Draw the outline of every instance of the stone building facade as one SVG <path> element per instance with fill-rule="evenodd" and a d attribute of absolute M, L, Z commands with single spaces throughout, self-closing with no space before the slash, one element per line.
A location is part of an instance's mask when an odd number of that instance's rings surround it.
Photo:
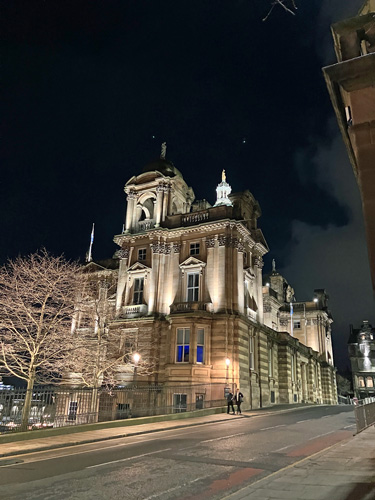
<path fill-rule="evenodd" d="M 366 0 L 357 16 L 335 23 L 332 27 L 332 31 L 337 59 L 337 63 L 323 68 L 325 78 L 340 129 L 353 169 L 361 195 L 370 265 L 370 269 L 373 287 L 375 290 L 375 139 L 375 89 L 374 85 L 375 73 L 375 26 L 374 22 L 375 6 L 375 0 Z"/>
<path fill-rule="evenodd" d="M 353 379 L 353 383 L 354 395 L 360 400 L 369 397 L 375 397 L 375 329 L 365 320 L 360 329 L 355 329 L 351 328 L 348 344 L 349 354 Z"/>
<path fill-rule="evenodd" d="M 212 206 L 205 200 L 195 201 L 193 189 L 186 184 L 182 175 L 171 162 L 163 158 L 145 167 L 140 175 L 133 176 L 126 184 L 127 208 L 123 232 L 113 238 L 119 249 L 115 254 L 119 268 L 111 270 L 117 285 L 105 299 L 108 303 L 107 324 L 109 334 L 132 332 L 141 340 L 146 334 L 154 339 L 151 355 L 156 359 L 155 370 L 149 375 L 136 374 L 138 384 L 161 384 L 165 387 L 182 388 L 171 395 L 170 405 L 176 405 L 176 400 L 182 397 L 190 407 L 194 401 L 224 400 L 224 386 L 231 391 L 239 387 L 244 395 L 244 408 L 256 408 L 276 403 L 308 402 L 333 404 L 337 402 L 335 378 L 331 348 L 322 347 L 312 333 L 304 337 L 290 336 L 281 298 L 277 298 L 280 311 L 269 312 L 270 297 L 265 296 L 262 277 L 263 257 L 269 249 L 258 223 L 262 211 L 251 192 L 232 193 L 224 172 L 218 186 L 216 203 Z M 122 385 L 133 384 L 135 373 L 119 366 L 117 382 Z M 321 306 L 313 311 L 321 313 L 327 324 L 331 320 Z M 194 386 L 206 387 L 202 393 L 194 393 Z M 100 279 L 101 269 L 92 263 L 93 269 Z M 308 319 L 319 318 L 307 309 Z M 269 319 L 271 314 L 278 318 L 276 325 Z M 183 392 L 190 385 L 191 391 Z"/>

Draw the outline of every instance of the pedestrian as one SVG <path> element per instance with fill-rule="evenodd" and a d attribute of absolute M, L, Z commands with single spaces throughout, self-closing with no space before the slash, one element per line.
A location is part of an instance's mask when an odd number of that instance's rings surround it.
<path fill-rule="evenodd" d="M 241 414 L 241 404 L 243 400 L 243 395 L 238 388 L 236 392 L 236 394 L 234 398 L 237 406 L 237 414 Z"/>
<path fill-rule="evenodd" d="M 233 397 L 234 397 L 232 393 L 230 391 L 227 396 L 227 414 L 231 413 L 230 412 L 230 408 L 232 409 L 232 413 L 234 416 L 235 412 L 233 402 Z"/>

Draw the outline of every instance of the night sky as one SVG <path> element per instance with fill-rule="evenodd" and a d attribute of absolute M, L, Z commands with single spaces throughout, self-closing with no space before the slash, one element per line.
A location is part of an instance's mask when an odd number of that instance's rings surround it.
<path fill-rule="evenodd" d="M 145 164 L 159 157 L 161 142 L 167 141 L 167 156 L 183 174 L 187 183 L 193 187 L 197 199 L 205 198 L 213 204 L 223 168 L 234 192 L 248 188 L 259 202 L 263 213 L 258 222 L 270 247 L 263 272 L 270 272 L 272 258 L 296 291 L 297 300 L 311 300 L 314 288 L 326 288 L 331 298 L 330 305 L 334 317 L 333 334 L 336 364 L 342 369 L 347 365 L 346 348 L 350 322 L 358 328 L 364 318 L 375 324 L 373 304 L 359 193 L 332 109 L 321 68 L 335 62 L 330 23 L 356 14 L 363 0 L 296 0 L 298 9 L 294 17 L 278 6 L 266 22 L 262 21 L 269 9 L 270 0 L 171 0 L 5 1 L 1 2 L 3 43 L 2 71 L 3 81 L 0 204 L 0 263 L 43 247 L 72 259 L 84 258 L 90 241 L 91 224 L 95 222 L 94 260 L 109 257 L 117 250 L 111 238 L 122 230 L 126 206 L 123 186 L 131 176 L 140 173 Z"/>

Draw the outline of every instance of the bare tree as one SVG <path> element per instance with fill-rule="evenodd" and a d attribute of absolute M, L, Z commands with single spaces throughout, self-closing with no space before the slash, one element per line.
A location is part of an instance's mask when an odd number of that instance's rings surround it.
<path fill-rule="evenodd" d="M 111 270 L 100 270 L 96 272 L 87 273 L 80 311 L 76 313 L 73 322 L 73 331 L 79 346 L 74 356 L 70 357 L 67 374 L 71 383 L 90 388 L 92 389 L 90 412 L 92 419 L 96 419 L 98 410 L 98 391 L 100 387 L 105 386 L 113 387 L 119 384 L 120 380 L 125 378 L 126 382 L 132 381 L 136 383 L 137 376 L 151 375 L 154 371 L 156 364 L 156 342 L 151 331 L 138 335 L 138 329 L 125 328 L 113 321 L 114 317 L 114 301 L 113 296 L 116 291 L 116 276 Z"/>
<path fill-rule="evenodd" d="M 268 19 L 272 12 L 275 7 L 278 6 L 282 7 L 284 10 L 290 14 L 295 15 L 295 11 L 297 10 L 297 6 L 296 5 L 295 0 L 272 0 L 271 2 L 271 6 L 267 14 L 263 19 L 264 22 Z"/>
<path fill-rule="evenodd" d="M 55 257 L 44 249 L 25 258 L 18 257 L 0 268 L 0 372 L 5 375 L 14 376 L 27 382 L 27 390 L 22 415 L 21 430 L 27 429 L 32 397 L 33 388 L 36 383 L 48 383 L 60 377 L 65 367 L 67 357 L 75 347 L 75 340 L 71 333 L 71 325 L 73 314 L 77 309 L 77 302 L 82 284 L 80 268 L 76 263 L 67 262 L 63 256 Z"/>

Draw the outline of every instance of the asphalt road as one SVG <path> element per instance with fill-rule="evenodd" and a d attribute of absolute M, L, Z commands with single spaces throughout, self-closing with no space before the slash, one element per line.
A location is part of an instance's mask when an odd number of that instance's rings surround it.
<path fill-rule="evenodd" d="M 221 499 L 230 493 L 351 436 L 355 430 L 354 412 L 350 406 L 316 406 L 283 413 L 254 416 L 233 416 L 233 420 L 217 423 L 172 430 L 36 453 L 0 460 L 0 500 L 66 500 L 137 499 L 141 500 L 162 499 Z"/>

